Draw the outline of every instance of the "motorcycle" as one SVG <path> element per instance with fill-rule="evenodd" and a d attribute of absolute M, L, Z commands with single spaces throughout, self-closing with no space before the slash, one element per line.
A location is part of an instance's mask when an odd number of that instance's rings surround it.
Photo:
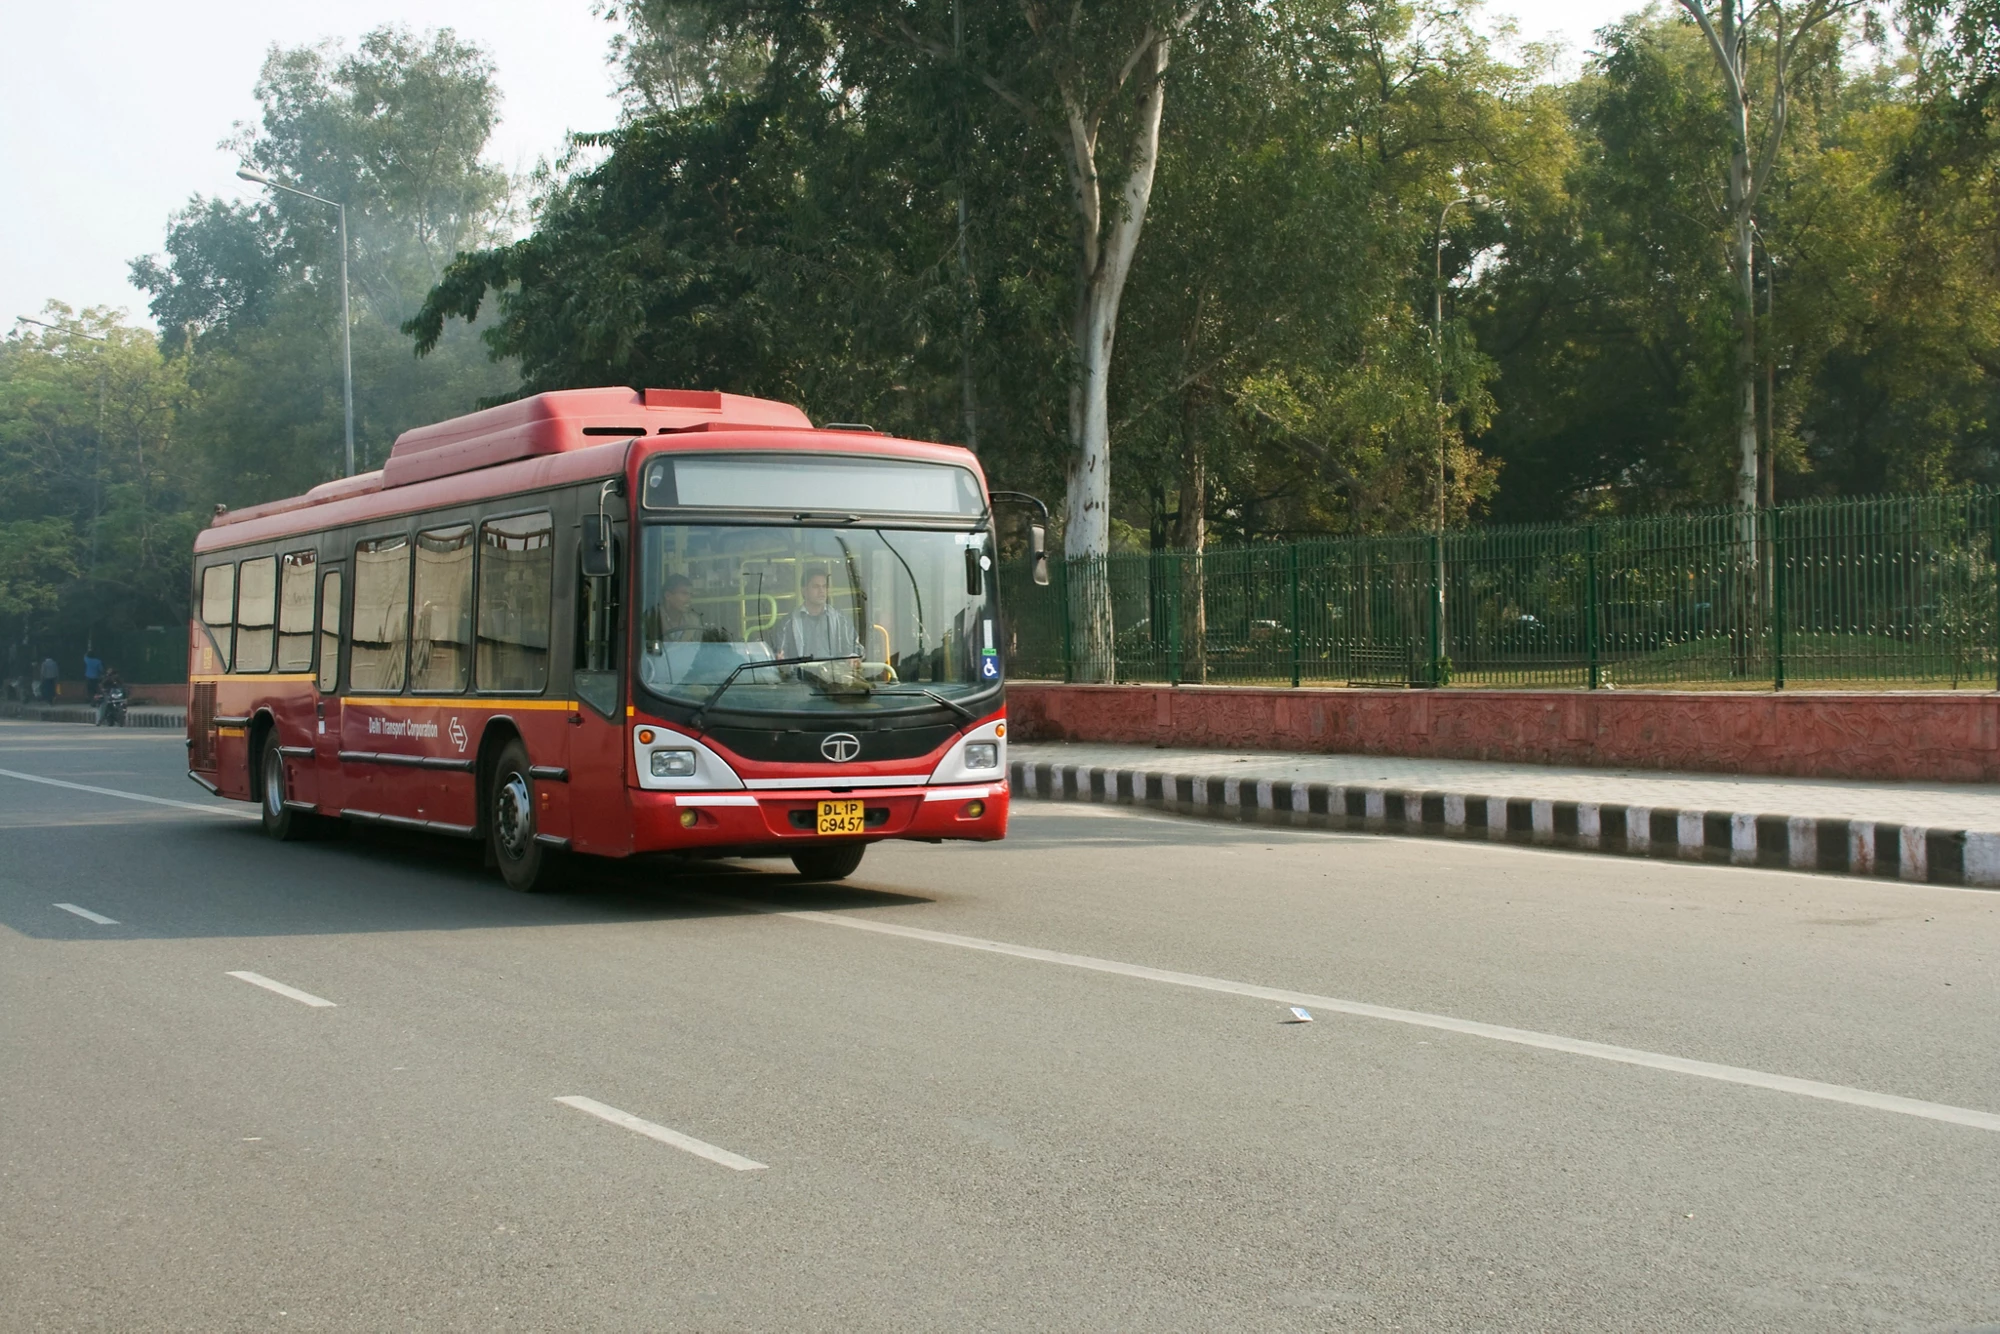
<path fill-rule="evenodd" d="M 127 721 L 127 694 L 123 686 L 113 684 L 100 692 L 97 726 L 125 726 Z"/>

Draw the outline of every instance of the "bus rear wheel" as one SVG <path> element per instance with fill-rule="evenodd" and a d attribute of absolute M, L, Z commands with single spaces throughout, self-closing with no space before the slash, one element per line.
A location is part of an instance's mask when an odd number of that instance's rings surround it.
<path fill-rule="evenodd" d="M 843 879 L 854 872 L 861 863 L 866 847 L 864 843 L 849 844 L 814 848 L 793 853 L 791 859 L 799 875 L 805 879 L 817 881 L 835 881 Z"/>
<path fill-rule="evenodd" d="M 264 732 L 258 752 L 257 769 L 257 789 L 260 795 L 260 818 L 263 831 L 277 841 L 295 841 L 308 836 L 314 818 L 307 813 L 295 811 L 286 806 L 287 790 L 283 762 L 275 727 Z"/>
<path fill-rule="evenodd" d="M 486 835 L 492 856 L 507 886 L 520 892 L 545 892 L 557 888 L 561 875 L 562 853 L 537 841 L 535 794 L 527 753 L 520 740 L 510 740 L 500 753 L 486 795 Z"/>

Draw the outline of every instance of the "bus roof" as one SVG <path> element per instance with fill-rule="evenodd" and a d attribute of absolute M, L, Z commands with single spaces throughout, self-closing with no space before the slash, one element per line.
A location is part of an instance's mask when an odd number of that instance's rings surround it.
<path fill-rule="evenodd" d="M 301 495 L 218 514 L 196 540 L 195 551 L 202 552 L 301 531 L 614 474 L 623 470 L 629 445 L 646 436 L 697 436 L 712 432 L 743 433 L 764 438 L 728 441 L 726 448 L 769 447 L 786 443 L 824 449 L 832 430 L 816 430 L 801 409 L 775 401 L 711 391 L 611 387 L 546 392 L 402 433 L 382 469 L 324 483 Z M 968 450 L 868 434 L 868 451 L 954 460 L 981 471 Z M 451 481 L 471 472 L 478 478 Z"/>

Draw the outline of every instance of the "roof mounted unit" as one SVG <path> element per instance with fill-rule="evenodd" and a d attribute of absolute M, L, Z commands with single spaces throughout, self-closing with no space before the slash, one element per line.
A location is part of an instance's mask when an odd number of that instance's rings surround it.
<path fill-rule="evenodd" d="M 701 427 L 712 429 L 761 428 L 812 429 L 805 413 L 788 404 L 714 391 L 606 388 L 548 392 L 406 432 L 399 436 L 382 471 L 382 485 L 394 487 L 542 455 L 562 453 L 609 443 L 612 439 Z"/>

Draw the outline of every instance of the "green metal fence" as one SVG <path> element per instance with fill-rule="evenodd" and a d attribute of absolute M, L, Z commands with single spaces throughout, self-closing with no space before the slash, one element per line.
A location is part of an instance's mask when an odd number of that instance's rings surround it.
<path fill-rule="evenodd" d="M 1159 551 L 1053 563 L 1049 587 L 1033 586 L 1022 562 L 1001 571 L 1015 678 L 1127 681 L 1589 687 L 1993 688 L 2000 677 L 2000 498 L 1981 492 L 1805 503 L 1742 516 L 1732 512 L 1295 543 L 1203 552 Z M 1082 613 L 1093 587 L 1104 591 L 1110 615 L 1109 651 L 1093 651 Z"/>

